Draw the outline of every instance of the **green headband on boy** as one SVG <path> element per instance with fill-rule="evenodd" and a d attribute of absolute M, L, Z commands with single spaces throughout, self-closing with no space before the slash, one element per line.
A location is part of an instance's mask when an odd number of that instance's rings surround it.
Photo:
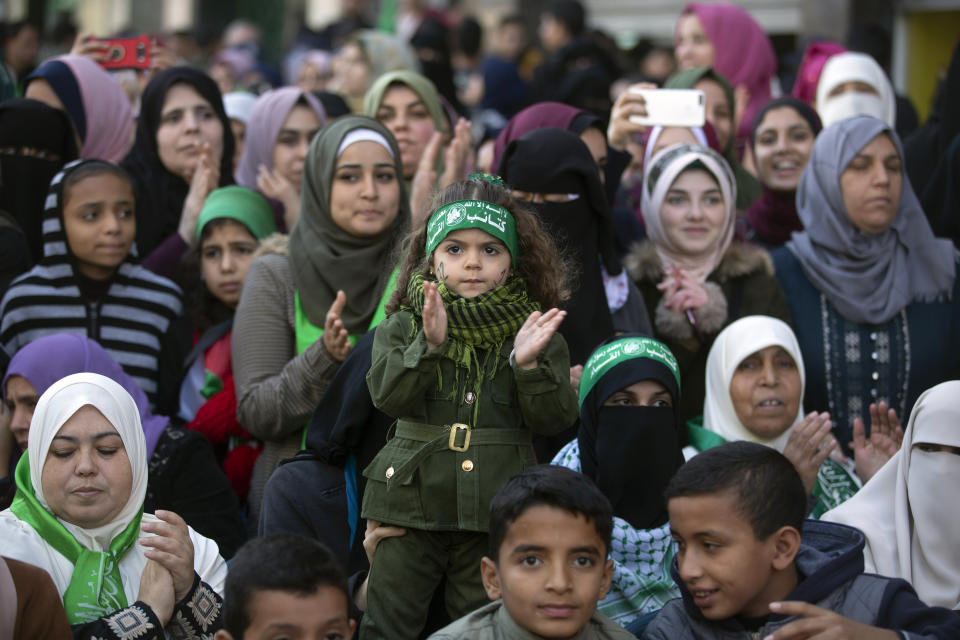
<path fill-rule="evenodd" d="M 508 209 L 495 204 L 479 200 L 461 200 L 444 205 L 435 211 L 427 225 L 426 253 L 428 257 L 441 241 L 452 231 L 463 229 L 479 229 L 498 239 L 504 243 L 511 254 L 512 266 L 516 268 L 518 253 L 518 242 L 515 219 Z"/>
<path fill-rule="evenodd" d="M 597 382 L 611 369 L 617 365 L 629 360 L 637 358 L 646 358 L 659 362 L 668 368 L 675 377 L 678 390 L 680 386 L 680 375 L 678 363 L 675 357 L 667 346 L 660 342 L 651 338 L 639 337 L 630 337 L 614 341 L 599 348 L 591 355 L 584 367 L 579 386 L 579 402 L 581 406 L 585 399 Z"/>
<path fill-rule="evenodd" d="M 195 228 L 195 238 L 199 241 L 204 227 L 214 219 L 230 219 L 242 223 L 258 241 L 277 231 L 273 211 L 265 198 L 254 190 L 241 186 L 233 185 L 216 189 L 207 196 Z"/>

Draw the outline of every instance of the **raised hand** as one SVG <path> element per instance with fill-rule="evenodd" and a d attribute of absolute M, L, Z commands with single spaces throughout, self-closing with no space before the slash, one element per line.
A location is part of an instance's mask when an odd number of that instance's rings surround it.
<path fill-rule="evenodd" d="M 645 134 L 646 126 L 629 120 L 631 116 L 647 116 L 646 104 L 644 98 L 640 95 L 632 92 L 631 89 L 655 89 L 657 85 L 647 82 L 630 85 L 617 99 L 611 111 L 611 115 L 607 133 L 608 144 L 615 149 L 624 151 L 632 136 Z"/>
<path fill-rule="evenodd" d="M 436 188 L 443 189 L 455 182 L 462 180 L 465 176 L 468 161 L 473 150 L 471 134 L 471 122 L 464 118 L 459 118 L 454 130 L 452 139 L 444 154 L 444 172 Z"/>
<path fill-rule="evenodd" d="M 201 142 L 199 148 L 198 162 L 190 179 L 190 187 L 184 202 L 178 229 L 178 233 L 188 246 L 192 246 L 195 242 L 195 228 L 207 196 L 219 184 L 219 164 L 214 160 L 211 145 L 206 142 Z"/>
<path fill-rule="evenodd" d="M 325 319 L 324 332 L 322 338 L 324 346 L 332 358 L 338 362 L 342 362 L 354 347 L 348 338 L 348 332 L 344 326 L 341 317 L 346 301 L 346 294 L 340 289 L 335 299 L 327 313 Z"/>
<path fill-rule="evenodd" d="M 871 433 L 868 439 L 865 434 L 866 428 L 862 419 L 856 418 L 853 423 L 853 441 L 849 444 L 854 453 L 855 471 L 864 484 L 899 450 L 903 439 L 903 429 L 896 411 L 888 407 L 884 401 L 878 404 L 871 404 L 869 408 L 871 423 Z"/>
<path fill-rule="evenodd" d="M 74 42 L 70 51 L 70 55 L 78 55 L 86 57 L 98 63 L 104 62 L 108 60 L 108 47 L 91 33 L 86 32 L 78 34 Z"/>
<path fill-rule="evenodd" d="M 429 214 L 429 205 L 432 194 L 437 182 L 437 175 L 434 168 L 438 154 L 441 150 L 444 136 L 442 132 L 436 131 L 431 137 L 425 149 L 411 183 L 410 199 L 412 224 L 414 228 Z"/>
<path fill-rule="evenodd" d="M 425 299 L 423 311 L 423 328 L 428 348 L 432 350 L 437 348 L 445 342 L 447 333 L 448 321 L 444 305 L 435 283 L 427 281 L 424 285 L 424 293 Z"/>
<path fill-rule="evenodd" d="M 284 209 L 284 219 L 287 230 L 291 229 L 298 219 L 300 214 L 300 193 L 296 187 L 277 171 L 268 169 L 265 165 L 260 165 L 258 169 L 257 181 L 257 188 L 266 196 L 282 202 Z"/>
<path fill-rule="evenodd" d="M 567 312 L 554 308 L 544 313 L 537 311 L 530 314 L 516 335 L 514 342 L 514 356 L 518 367 L 523 370 L 532 370 L 538 366 L 537 358 L 561 324 Z"/>
<path fill-rule="evenodd" d="M 166 626 L 172 616 L 173 610 L 176 603 L 172 574 L 156 560 L 148 559 L 141 574 L 137 600 L 146 603 L 159 619 L 162 626 Z"/>
<path fill-rule="evenodd" d="M 156 510 L 155 515 L 161 522 L 144 522 L 141 526 L 142 530 L 156 535 L 140 539 L 140 544 L 150 548 L 144 553 L 147 558 L 156 562 L 169 572 L 173 583 L 175 602 L 179 602 L 189 594 L 194 582 L 194 549 L 185 520 L 172 511 Z"/>
<path fill-rule="evenodd" d="M 804 417 L 801 421 L 794 426 L 785 446 L 783 453 L 791 462 L 801 477 L 805 489 L 808 495 L 812 495 L 820 467 L 824 461 L 837 446 L 835 439 L 830 435 L 832 427 L 829 413 L 819 413 L 813 412 Z"/>

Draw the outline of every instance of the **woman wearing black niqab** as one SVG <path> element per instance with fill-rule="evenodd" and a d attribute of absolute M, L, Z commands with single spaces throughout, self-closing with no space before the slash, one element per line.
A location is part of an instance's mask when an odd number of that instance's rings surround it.
<path fill-rule="evenodd" d="M 565 310 L 569 313 L 559 329 L 569 346 L 572 365 L 583 364 L 596 346 L 616 333 L 626 331 L 650 334 L 651 329 L 648 315 L 641 296 L 629 280 L 616 253 L 611 213 L 595 163 L 587 147 L 576 134 L 556 127 L 532 130 L 508 145 L 500 161 L 499 173 L 515 195 L 527 200 L 560 248 L 573 263 L 580 276 Z"/>

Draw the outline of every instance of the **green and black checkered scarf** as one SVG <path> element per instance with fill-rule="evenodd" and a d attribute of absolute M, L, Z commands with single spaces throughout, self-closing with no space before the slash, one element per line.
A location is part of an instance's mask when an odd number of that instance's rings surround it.
<path fill-rule="evenodd" d="M 486 377 L 492 379 L 498 370 L 508 362 L 505 358 L 501 360 L 499 354 L 504 343 L 515 336 L 530 314 L 541 309 L 539 303 L 529 299 L 524 281 L 518 277 L 510 277 L 505 284 L 472 298 L 461 297 L 447 288 L 443 282 L 437 282 L 437 287 L 443 301 L 448 321 L 448 346 L 444 356 L 454 361 L 458 366 L 468 371 L 468 386 L 475 387 Z M 411 306 L 402 308 L 411 312 L 416 318 L 412 331 L 417 331 L 422 322 L 425 276 L 421 273 L 412 276 L 406 293 Z M 480 362 L 478 350 L 486 352 Z"/>

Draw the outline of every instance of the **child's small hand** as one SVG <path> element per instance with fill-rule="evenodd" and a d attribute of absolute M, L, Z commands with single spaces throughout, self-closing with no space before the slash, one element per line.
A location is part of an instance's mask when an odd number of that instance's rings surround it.
<path fill-rule="evenodd" d="M 342 362 L 354 347 L 348 339 L 348 333 L 343 324 L 341 317 L 346 301 L 345 293 L 340 290 L 326 315 L 324 331 L 322 338 L 326 350 L 335 361 Z"/>
<path fill-rule="evenodd" d="M 801 601 L 770 602 L 770 609 L 773 613 L 788 616 L 796 616 L 800 618 L 784 626 L 773 633 L 766 636 L 763 640 L 804 640 L 812 638 L 829 638 L 833 640 L 879 640 L 884 639 L 895 640 L 900 637 L 898 633 L 854 621 L 835 612 Z"/>
<path fill-rule="evenodd" d="M 423 311 L 423 328 L 428 348 L 432 350 L 437 348 L 445 342 L 447 333 L 447 316 L 442 299 L 434 282 L 424 282 L 424 293 L 425 299 Z"/>
<path fill-rule="evenodd" d="M 518 367 L 523 370 L 532 370 L 538 366 L 537 358 L 558 328 L 566 315 L 566 311 L 554 308 L 545 313 L 537 312 L 531 313 L 517 334 L 514 341 L 515 348 L 514 355 Z"/>

